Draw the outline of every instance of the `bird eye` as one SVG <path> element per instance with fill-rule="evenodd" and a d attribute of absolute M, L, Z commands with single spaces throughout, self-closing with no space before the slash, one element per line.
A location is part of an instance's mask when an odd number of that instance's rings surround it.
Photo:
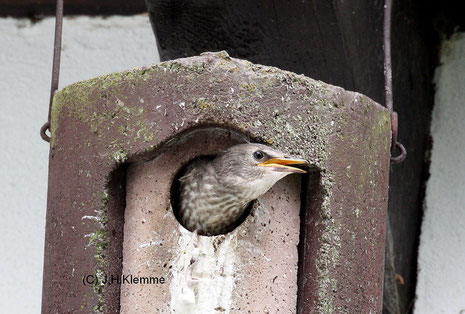
<path fill-rule="evenodd" d="M 255 151 L 253 154 L 254 158 L 258 160 L 259 160 L 263 159 L 264 156 L 263 152 L 259 151 Z"/>

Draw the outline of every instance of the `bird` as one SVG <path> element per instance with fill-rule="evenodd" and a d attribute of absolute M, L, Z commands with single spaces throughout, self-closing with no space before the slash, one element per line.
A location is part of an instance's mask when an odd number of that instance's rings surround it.
<path fill-rule="evenodd" d="M 303 159 L 290 156 L 266 145 L 254 143 L 246 143 L 232 146 L 218 155 L 214 159 L 204 158 L 196 159 L 186 166 L 185 172 L 179 179 L 179 216 L 181 224 L 188 230 L 200 235 L 213 236 L 230 232 L 236 227 L 238 222 L 247 210 L 251 202 L 266 193 L 276 182 L 290 174 L 295 173 L 302 174 L 308 172 L 302 168 L 308 167 L 309 163 Z"/>

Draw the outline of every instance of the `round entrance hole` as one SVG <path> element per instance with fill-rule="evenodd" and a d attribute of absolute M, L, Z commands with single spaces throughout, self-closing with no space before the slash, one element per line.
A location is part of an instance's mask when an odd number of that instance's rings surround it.
<path fill-rule="evenodd" d="M 217 156 L 213 155 L 206 155 L 202 156 L 199 156 L 190 160 L 190 161 L 185 164 L 177 171 L 171 184 L 170 193 L 170 200 L 172 209 L 175 216 L 178 222 L 186 229 L 192 232 L 196 230 L 192 230 L 186 226 L 183 222 L 181 218 L 181 183 L 179 179 L 183 177 L 187 172 L 191 164 L 198 161 L 209 161 L 213 160 Z M 225 228 L 224 228 L 223 232 L 215 234 L 205 233 L 198 229 L 197 231 L 199 235 L 208 236 L 214 236 L 228 233 L 232 231 L 244 222 L 250 213 L 254 205 L 255 201 L 251 201 L 247 206 L 246 210 L 235 220 Z"/>

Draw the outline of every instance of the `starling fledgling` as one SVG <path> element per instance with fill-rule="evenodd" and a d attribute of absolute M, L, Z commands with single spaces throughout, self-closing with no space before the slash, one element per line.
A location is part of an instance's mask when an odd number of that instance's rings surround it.
<path fill-rule="evenodd" d="M 291 157 L 279 151 L 260 144 L 239 144 L 228 149 L 212 160 L 204 159 L 198 159 L 189 165 L 184 176 L 180 178 L 180 191 L 179 216 L 184 227 L 201 235 L 216 235 L 228 232 L 232 229 L 245 212 L 249 203 L 264 194 L 279 180 L 291 173 L 306 173 L 306 171 L 291 165 L 307 166 L 308 162 L 298 158 Z"/>

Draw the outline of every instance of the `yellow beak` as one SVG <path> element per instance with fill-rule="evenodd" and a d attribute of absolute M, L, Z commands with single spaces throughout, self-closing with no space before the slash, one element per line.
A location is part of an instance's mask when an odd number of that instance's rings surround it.
<path fill-rule="evenodd" d="M 308 172 L 304 170 L 299 168 L 290 166 L 291 165 L 297 165 L 306 166 L 309 164 L 306 160 L 295 158 L 272 158 L 268 160 L 258 164 L 258 166 L 269 167 L 277 168 L 274 170 L 280 171 L 298 173 L 306 173 Z"/>

